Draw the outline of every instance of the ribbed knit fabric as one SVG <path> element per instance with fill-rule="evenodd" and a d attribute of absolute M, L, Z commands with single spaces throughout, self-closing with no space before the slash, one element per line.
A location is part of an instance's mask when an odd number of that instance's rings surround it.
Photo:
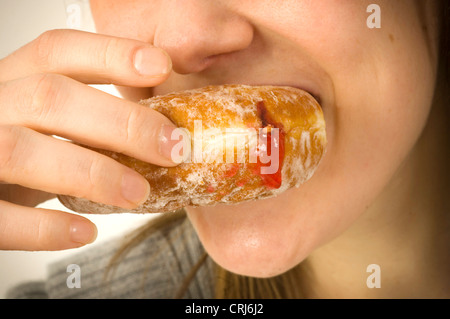
<path fill-rule="evenodd" d="M 108 264 L 115 253 L 123 243 L 123 239 L 114 240 L 81 253 L 66 258 L 50 266 L 46 282 L 34 282 L 17 286 L 8 293 L 7 298 L 173 298 L 189 271 L 202 255 L 204 251 L 193 228 L 187 219 L 182 219 L 167 229 L 156 232 L 130 251 L 114 270 L 112 274 L 105 281 L 105 272 Z M 213 298 L 213 268 L 212 263 L 208 258 L 205 264 L 200 268 L 196 276 L 191 283 L 184 298 Z M 69 288 L 66 281 L 72 273 L 66 271 L 69 264 L 79 265 L 81 288 Z"/>

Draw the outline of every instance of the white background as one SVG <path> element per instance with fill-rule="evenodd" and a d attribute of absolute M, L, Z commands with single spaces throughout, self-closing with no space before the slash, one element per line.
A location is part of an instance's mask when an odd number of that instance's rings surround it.
<path fill-rule="evenodd" d="M 94 31 L 94 26 L 90 14 L 88 0 L 0 0 L 0 59 L 6 56 L 28 42 L 35 38 L 44 31 L 52 29 L 72 27 L 86 31 Z M 96 224 L 99 232 L 96 242 L 79 249 L 57 252 L 32 252 L 10 251 L 0 251 L 0 298 L 4 298 L 6 290 L 20 283 L 35 280 L 46 279 L 46 268 L 49 262 L 55 261 L 68 254 L 81 251 L 95 245 L 99 245 L 110 238 L 119 236 L 125 232 L 133 229 L 154 216 L 152 215 L 142 215 L 122 214 L 120 215 L 91 215 L 85 216 Z M 38 206 L 46 208 L 69 211 L 55 199 Z M 111 86 L 95 86 L 117 96 L 117 91 Z M 75 8 L 81 9 L 80 14 L 75 16 Z"/>

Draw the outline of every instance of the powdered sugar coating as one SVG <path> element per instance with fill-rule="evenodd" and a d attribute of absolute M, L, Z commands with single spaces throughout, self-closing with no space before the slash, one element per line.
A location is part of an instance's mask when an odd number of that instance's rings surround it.
<path fill-rule="evenodd" d="M 175 167 L 165 168 L 142 162 L 124 155 L 102 150 L 97 150 L 138 171 L 149 181 L 152 191 L 147 201 L 139 207 L 131 211 L 112 206 L 97 203 L 84 199 L 67 196 L 59 196 L 61 202 L 69 208 L 79 212 L 87 212 L 104 214 L 125 212 L 138 213 L 155 213 L 172 211 L 187 206 L 215 205 L 219 203 L 230 204 L 275 196 L 294 186 L 300 186 L 312 176 L 325 151 L 326 141 L 325 124 L 320 106 L 307 92 L 290 87 L 223 85 L 191 90 L 155 97 L 140 102 L 164 114 L 177 125 L 185 128 L 191 133 L 193 147 L 196 134 L 194 129 L 201 119 L 201 130 L 206 131 L 213 129 L 224 131 L 228 128 L 251 129 L 259 129 L 264 125 L 258 115 L 257 104 L 262 101 L 273 119 L 281 126 L 285 134 L 285 156 L 281 173 L 282 179 L 280 188 L 271 188 L 264 184 L 260 176 L 254 173 L 254 168 L 248 160 L 242 163 L 226 163 L 219 157 L 205 159 L 217 161 L 209 163 L 195 161 L 191 154 L 191 163 L 183 163 Z M 201 139 L 202 149 L 214 149 L 219 143 L 210 139 Z M 224 148 L 224 152 L 237 150 Z"/>

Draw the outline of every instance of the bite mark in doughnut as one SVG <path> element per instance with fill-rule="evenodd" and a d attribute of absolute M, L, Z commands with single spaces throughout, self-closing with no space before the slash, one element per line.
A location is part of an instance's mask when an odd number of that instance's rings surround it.
<path fill-rule="evenodd" d="M 262 164 L 259 157 L 257 157 L 258 161 L 254 170 L 255 174 L 259 174 L 262 179 L 264 184 L 268 187 L 277 189 L 281 187 L 282 181 L 282 176 L 281 171 L 283 164 L 285 154 L 284 153 L 285 135 L 282 123 L 276 123 L 272 118 L 268 112 L 263 100 L 257 103 L 257 107 L 258 115 L 261 119 L 263 127 L 273 127 L 279 129 L 279 134 L 277 139 L 273 139 L 271 130 L 267 132 L 266 142 L 267 141 L 266 149 L 271 150 L 275 147 L 277 147 L 279 156 L 278 161 L 278 168 L 276 172 L 272 174 L 261 174 L 261 169 L 264 164 Z M 275 143 L 279 144 L 274 146 Z"/>
<path fill-rule="evenodd" d="M 231 204 L 277 196 L 293 186 L 298 187 L 309 179 L 314 173 L 325 151 L 326 143 L 325 124 L 321 107 L 311 95 L 304 91 L 290 87 L 231 85 L 219 85 L 173 93 L 144 100 L 141 103 L 162 113 L 176 125 L 187 129 L 191 136 L 191 146 L 200 143 L 201 149 L 206 151 L 202 161 L 198 162 L 192 159 L 175 167 L 166 168 L 143 162 L 125 155 L 109 151 L 89 148 L 108 156 L 127 166 L 133 168 L 147 179 L 151 186 L 151 194 L 145 203 L 133 210 L 129 210 L 93 202 L 86 199 L 62 195 L 57 196 L 67 208 L 82 213 L 153 213 L 168 212 L 188 206 L 200 206 L 222 204 Z M 201 130 L 205 131 L 212 128 L 227 132 L 227 128 L 249 129 L 260 133 L 256 145 L 249 139 L 245 146 L 246 157 L 241 161 L 237 160 L 237 146 L 207 138 L 198 140 L 194 130 L 201 119 Z M 232 152 L 235 162 L 225 162 L 225 155 L 228 151 Z M 276 170 L 271 172 L 273 162 L 267 162 L 267 157 L 271 160 L 277 160 Z M 218 147 L 225 147 L 225 152 L 216 152 Z M 251 155 L 256 156 L 256 161 L 251 161 Z M 277 159 L 272 155 L 275 150 L 278 155 Z"/>

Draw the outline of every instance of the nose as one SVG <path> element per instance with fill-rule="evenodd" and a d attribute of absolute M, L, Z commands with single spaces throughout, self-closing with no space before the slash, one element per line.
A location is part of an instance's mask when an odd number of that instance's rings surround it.
<path fill-rule="evenodd" d="M 244 17 L 223 5 L 221 1 L 199 0 L 163 0 L 153 39 L 154 45 L 162 48 L 172 57 L 173 69 L 176 73 L 184 74 L 200 72 L 215 62 L 219 57 L 243 50 L 251 45 L 253 38 L 253 27 Z"/>

